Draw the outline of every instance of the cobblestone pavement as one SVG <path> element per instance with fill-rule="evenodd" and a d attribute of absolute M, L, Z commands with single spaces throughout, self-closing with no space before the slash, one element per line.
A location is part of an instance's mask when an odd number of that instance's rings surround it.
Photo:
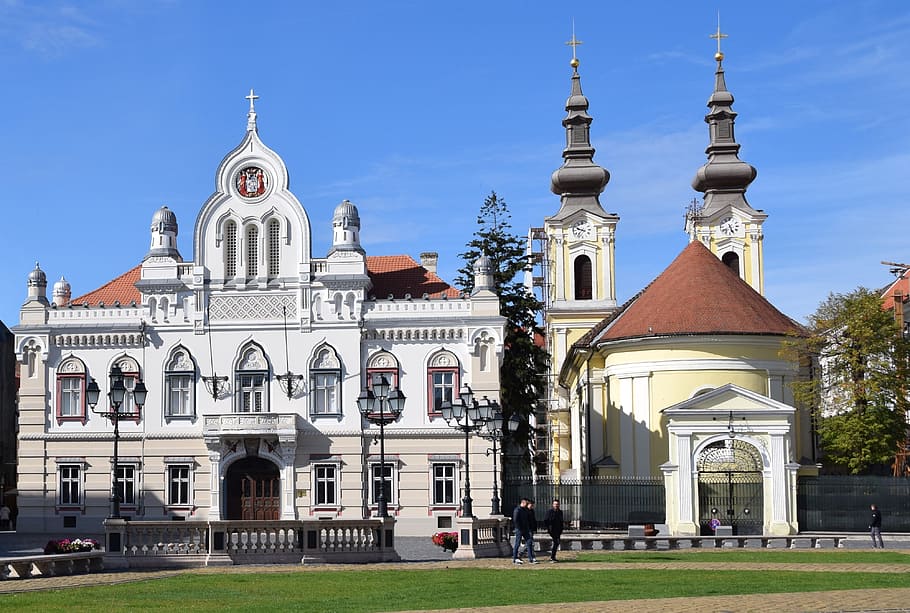
<path fill-rule="evenodd" d="M 907 567 L 902 565 L 868 564 L 814 564 L 675 562 L 597 563 L 572 563 L 564 566 L 545 564 L 515 568 L 508 559 L 484 559 L 471 561 L 427 561 L 358 565 L 321 565 L 317 566 L 279 565 L 248 567 L 227 567 L 180 570 L 108 572 L 79 575 L 18 580 L 13 579 L 0 582 L 0 598 L 5 593 L 115 584 L 164 578 L 184 573 L 221 574 L 227 573 L 322 572 L 343 572 L 353 569 L 407 569 L 412 570 L 469 567 L 500 569 L 504 572 L 549 572 L 557 568 L 586 569 L 621 569 L 638 568 L 668 571 L 677 569 L 774 570 L 788 570 L 814 572 L 845 572 L 904 573 Z M 618 600 L 598 602 L 522 605 L 522 612 L 551 611 L 557 606 L 560 613 L 605 612 L 641 613 L 659 611 L 686 613 L 727 612 L 797 613 L 816 612 L 910 612 L 910 588 L 795 593 L 638 600 Z M 514 607 L 451 609 L 448 613 L 481 612 L 488 613 L 511 611 Z"/>

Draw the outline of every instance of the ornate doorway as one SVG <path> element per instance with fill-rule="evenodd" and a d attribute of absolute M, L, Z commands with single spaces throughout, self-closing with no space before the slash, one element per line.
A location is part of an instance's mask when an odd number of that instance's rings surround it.
<path fill-rule="evenodd" d="M 255 520 L 278 520 L 281 514 L 280 497 L 280 486 L 281 482 L 278 467 L 270 461 L 256 457 L 247 457 L 234 462 L 228 469 L 225 479 L 226 501 L 226 519 Z"/>
<path fill-rule="evenodd" d="M 763 533 L 763 464 L 758 450 L 750 444 L 737 439 L 725 439 L 711 444 L 701 451 L 697 458 L 699 510 L 699 523 L 701 534 L 712 535 L 716 525 L 732 526 L 734 535 L 759 534 Z"/>

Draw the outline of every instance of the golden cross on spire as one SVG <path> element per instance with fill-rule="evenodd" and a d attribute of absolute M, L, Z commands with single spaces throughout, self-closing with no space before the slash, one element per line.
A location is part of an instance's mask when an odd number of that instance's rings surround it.
<path fill-rule="evenodd" d="M 575 24 L 573 18 L 572 35 L 572 39 L 564 44 L 571 46 L 573 55 L 572 61 L 570 63 L 573 68 L 577 68 L 579 62 L 577 58 L 576 51 L 576 47 L 584 43 L 576 39 L 575 32 Z"/>
<path fill-rule="evenodd" d="M 250 102 L 250 111 L 254 113 L 254 101 L 260 97 L 254 94 L 254 91 L 251 87 L 250 94 L 244 98 L 248 99 Z"/>
<path fill-rule="evenodd" d="M 721 61 L 724 59 L 724 55 L 721 50 L 721 40 L 728 37 L 728 35 L 721 32 L 720 23 L 720 16 L 718 11 L 718 17 L 717 28 L 716 32 L 708 37 L 716 39 L 717 43 L 717 51 L 715 55 L 715 61 Z"/>

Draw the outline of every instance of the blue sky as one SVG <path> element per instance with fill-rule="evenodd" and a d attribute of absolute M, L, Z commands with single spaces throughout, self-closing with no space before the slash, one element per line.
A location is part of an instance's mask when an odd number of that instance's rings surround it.
<path fill-rule="evenodd" d="M 0 0 L 0 65 L 5 78 L 4 190 L 0 194 L 7 227 L 0 242 L 3 291 L 0 319 L 13 326 L 26 295 L 26 277 L 37 259 L 52 282 L 65 274 L 76 295 L 92 290 L 140 262 L 148 248 L 150 216 L 166 203 L 179 217 L 181 254 L 191 260 L 194 217 L 213 189 L 216 165 L 244 136 L 249 88 L 256 88 L 260 137 L 287 162 L 293 190 L 311 217 L 314 257 L 327 254 L 332 210 L 345 197 L 359 206 L 362 218 L 362 242 L 371 255 L 439 251 L 441 276 L 451 281 L 485 195 L 494 189 L 509 202 L 517 235 L 558 209 L 558 197 L 549 192 L 549 176 L 562 162 L 564 102 L 569 92 L 572 20 L 577 31 L 583 88 L 591 103 L 596 160 L 613 174 L 601 200 L 606 210 L 620 214 L 616 244 L 618 295 L 624 301 L 660 273 L 686 245 L 682 213 L 696 193 L 689 183 L 704 159 L 708 135 L 703 118 L 713 83 L 716 4 L 701 2 L 335 2 L 27 1 Z M 883 286 L 893 278 L 879 260 L 910 261 L 906 181 L 910 163 L 910 4 L 895 2 L 768 2 L 722 4 L 726 81 L 734 96 L 741 157 L 759 170 L 747 196 L 753 207 L 769 213 L 765 228 L 766 295 L 780 310 L 801 321 L 829 292 Z"/>

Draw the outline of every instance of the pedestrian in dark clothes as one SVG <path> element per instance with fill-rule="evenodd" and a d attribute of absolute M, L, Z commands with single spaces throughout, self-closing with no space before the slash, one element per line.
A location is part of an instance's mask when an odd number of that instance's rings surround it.
<path fill-rule="evenodd" d="M 520 504 L 513 512 L 512 521 L 514 533 L 513 554 L 513 564 L 523 564 L 519 557 L 519 549 L 523 538 L 528 550 L 529 561 L 533 564 L 538 564 L 533 552 L 530 528 L 530 514 L 527 507 L 529 502 L 528 498 L 522 498 Z"/>
<path fill-rule="evenodd" d="M 550 557 L 551 562 L 557 562 L 556 553 L 560 546 L 561 535 L 564 527 L 564 517 L 563 512 L 560 508 L 560 501 L 554 498 L 551 508 L 547 510 L 544 520 L 544 525 L 551 539 L 552 543 Z"/>
<path fill-rule="evenodd" d="M 884 548 L 883 542 L 881 534 L 882 518 L 881 512 L 878 509 L 876 504 L 872 504 L 870 508 L 872 513 L 870 527 L 870 532 L 873 544 L 873 548 Z"/>

